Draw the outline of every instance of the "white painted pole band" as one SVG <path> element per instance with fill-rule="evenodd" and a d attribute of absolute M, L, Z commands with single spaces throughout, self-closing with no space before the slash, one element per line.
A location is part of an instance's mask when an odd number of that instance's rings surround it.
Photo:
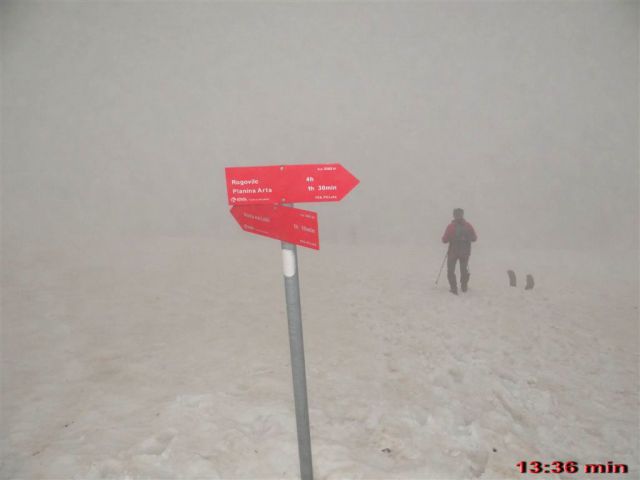
<path fill-rule="evenodd" d="M 295 255 L 293 250 L 286 249 L 282 249 L 282 254 L 283 270 L 284 276 L 289 278 L 294 276 L 296 272 L 296 260 Z"/>

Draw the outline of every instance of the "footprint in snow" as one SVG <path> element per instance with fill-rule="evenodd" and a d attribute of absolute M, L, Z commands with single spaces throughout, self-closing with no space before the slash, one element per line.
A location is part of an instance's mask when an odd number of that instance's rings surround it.
<path fill-rule="evenodd" d="M 148 438 L 142 441 L 138 446 L 133 448 L 133 453 L 144 455 L 160 455 L 164 453 L 176 435 L 172 432 L 168 431 Z"/>

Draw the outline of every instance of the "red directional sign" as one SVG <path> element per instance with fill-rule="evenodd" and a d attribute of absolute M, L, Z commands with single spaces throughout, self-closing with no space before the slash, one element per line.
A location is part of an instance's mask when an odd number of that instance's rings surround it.
<path fill-rule="evenodd" d="M 245 231 L 261 235 L 317 250 L 319 249 L 319 240 L 317 216 L 315 212 L 289 207 L 277 205 L 236 205 L 231 208 L 231 214 Z"/>
<path fill-rule="evenodd" d="M 228 204 L 233 205 L 268 204 L 339 201 L 351 191 L 360 181 L 339 164 L 316 164 L 246 167 L 231 167 L 225 168 L 228 197 Z"/>

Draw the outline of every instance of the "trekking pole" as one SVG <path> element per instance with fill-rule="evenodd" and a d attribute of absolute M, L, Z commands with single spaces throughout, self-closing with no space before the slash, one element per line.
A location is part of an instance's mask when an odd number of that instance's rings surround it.
<path fill-rule="evenodd" d="M 437 285 L 440 277 L 446 260 L 448 255 L 448 251 L 444 253 L 446 254 L 445 255 L 443 259 L 439 273 L 435 282 L 436 287 Z"/>

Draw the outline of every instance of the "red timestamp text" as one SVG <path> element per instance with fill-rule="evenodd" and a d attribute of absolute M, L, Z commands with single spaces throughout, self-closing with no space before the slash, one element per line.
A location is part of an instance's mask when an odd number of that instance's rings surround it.
<path fill-rule="evenodd" d="M 537 461 L 519 461 L 516 465 L 521 474 L 575 474 L 579 473 L 590 474 L 624 474 L 628 473 L 628 467 L 626 464 L 614 463 L 612 460 L 605 463 L 595 463 L 581 464 L 575 461 L 555 461 L 548 463 Z"/>

